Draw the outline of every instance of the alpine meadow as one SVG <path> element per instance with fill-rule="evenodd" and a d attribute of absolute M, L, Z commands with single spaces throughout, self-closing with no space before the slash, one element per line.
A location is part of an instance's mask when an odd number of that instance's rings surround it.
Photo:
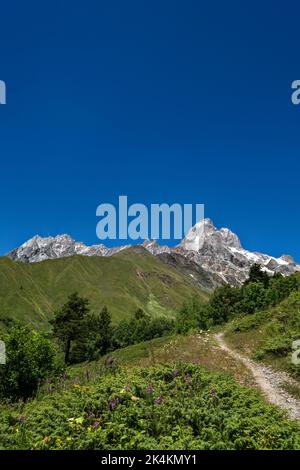
<path fill-rule="evenodd" d="M 281 2 L 268 1 L 136 0 L 107 2 L 103 0 L 1 1 L 0 54 L 0 220 L 0 466 L 6 468 L 80 467 L 98 470 L 99 466 L 139 469 L 140 465 L 198 467 L 203 470 L 262 465 L 273 469 L 294 466 L 300 449 L 300 229 L 299 205 L 300 141 L 299 1 Z"/>

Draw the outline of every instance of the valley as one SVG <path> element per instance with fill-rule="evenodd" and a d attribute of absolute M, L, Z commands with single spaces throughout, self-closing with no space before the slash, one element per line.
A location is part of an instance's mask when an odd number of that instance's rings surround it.
<path fill-rule="evenodd" d="M 194 251 L 181 246 L 170 250 L 150 242 L 104 254 L 94 247 L 93 254 L 80 254 L 57 249 L 57 239 L 44 242 L 38 246 L 37 240 L 9 256 L 0 258 L 0 332 L 7 345 L 7 362 L 0 370 L 0 449 L 62 450 L 153 449 L 203 450 L 226 449 L 300 449 L 300 367 L 292 363 L 293 344 L 300 336 L 300 276 L 297 264 L 289 259 L 274 262 L 265 255 L 246 255 L 250 259 L 261 262 L 246 266 L 241 260 L 237 237 L 222 228 L 219 232 L 206 221 L 207 236 Z M 238 249 L 240 258 L 227 258 Z M 231 283 L 225 282 L 228 277 L 235 276 Z"/>

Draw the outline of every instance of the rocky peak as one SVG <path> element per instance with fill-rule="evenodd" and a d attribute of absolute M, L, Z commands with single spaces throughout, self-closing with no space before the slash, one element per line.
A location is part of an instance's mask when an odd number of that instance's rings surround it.
<path fill-rule="evenodd" d="M 202 220 L 192 227 L 179 245 L 175 248 L 158 244 L 155 240 L 145 240 L 141 246 L 156 256 L 163 254 L 174 254 L 174 261 L 179 262 L 184 257 L 192 266 L 196 264 L 212 276 L 212 279 L 236 285 L 240 284 L 247 279 L 250 267 L 255 263 L 259 264 L 270 274 L 280 272 L 284 275 L 288 275 L 300 270 L 300 267 L 291 256 L 284 255 L 279 258 L 256 252 L 251 252 L 243 248 L 237 235 L 227 228 L 217 229 L 210 218 Z M 119 246 L 110 249 L 103 244 L 88 246 L 81 242 L 75 242 L 67 233 L 53 237 L 42 237 L 37 235 L 7 255 L 10 259 L 34 263 L 48 259 L 60 258 L 77 254 L 89 256 L 112 256 L 131 245 Z"/>
<path fill-rule="evenodd" d="M 171 252 L 171 248 L 167 246 L 163 245 L 159 245 L 155 240 L 145 240 L 142 244 L 142 246 L 154 255 L 157 255 L 163 253 L 169 253 Z"/>
<path fill-rule="evenodd" d="M 230 247 L 233 247 L 238 249 L 241 248 L 241 244 L 239 239 L 237 235 L 227 228 L 221 228 L 219 232 L 224 243 L 226 245 Z"/>
<path fill-rule="evenodd" d="M 243 248 L 237 235 L 227 228 L 217 229 L 210 219 L 204 219 L 203 221 L 195 225 L 189 232 L 180 245 L 181 250 L 183 249 L 193 261 L 197 263 L 205 269 L 210 272 L 221 276 L 224 281 L 233 284 L 239 284 L 243 282 L 247 279 L 250 267 L 255 263 L 259 264 L 270 274 L 280 272 L 285 275 L 289 275 L 296 271 L 300 271 L 300 266 L 296 264 L 292 257 L 285 255 L 279 258 L 259 253 L 253 253 Z"/>

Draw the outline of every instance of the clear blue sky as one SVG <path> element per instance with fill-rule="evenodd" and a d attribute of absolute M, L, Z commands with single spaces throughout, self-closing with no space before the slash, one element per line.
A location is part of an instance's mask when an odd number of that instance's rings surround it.
<path fill-rule="evenodd" d="M 0 77 L 7 85 L 7 106 L 0 106 L 0 156 L 1 160 L 0 213 L 1 220 L 0 253 L 4 253 L 38 233 L 42 235 L 66 233 L 87 243 L 97 243 L 95 207 L 102 202 L 116 202 L 118 195 L 127 193 L 131 202 L 152 203 L 205 203 L 207 216 L 211 217 L 217 226 L 227 226 L 238 233 L 245 247 L 277 255 L 288 253 L 300 260 L 299 231 L 300 108 L 291 104 L 291 82 L 300 77 L 299 34 L 299 2 L 242 1 L 110 1 L 28 1 L 1 2 Z"/>

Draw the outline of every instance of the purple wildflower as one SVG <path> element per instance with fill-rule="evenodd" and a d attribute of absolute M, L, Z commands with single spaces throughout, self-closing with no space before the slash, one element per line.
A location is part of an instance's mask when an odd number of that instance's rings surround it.
<path fill-rule="evenodd" d="M 119 402 L 119 398 L 118 397 L 114 397 L 116 398 L 113 398 L 109 401 L 108 406 L 109 404 L 109 408 L 111 411 L 115 409 L 117 406 Z"/>
<path fill-rule="evenodd" d="M 180 375 L 180 371 L 177 369 L 173 371 L 173 376 L 174 378 L 179 376 Z"/>
<path fill-rule="evenodd" d="M 210 392 L 210 394 L 212 397 L 216 397 L 217 396 L 217 392 L 216 389 L 212 389 Z"/>
<path fill-rule="evenodd" d="M 153 384 L 149 384 L 146 389 L 147 394 L 149 394 L 149 395 L 153 393 L 154 389 L 152 385 Z"/>
<path fill-rule="evenodd" d="M 163 399 L 163 397 L 162 396 L 158 396 L 155 400 L 154 402 L 156 405 L 160 405 L 162 403 Z"/>
<path fill-rule="evenodd" d="M 100 422 L 99 421 L 95 421 L 92 426 L 94 428 L 98 428 L 100 426 Z"/>

